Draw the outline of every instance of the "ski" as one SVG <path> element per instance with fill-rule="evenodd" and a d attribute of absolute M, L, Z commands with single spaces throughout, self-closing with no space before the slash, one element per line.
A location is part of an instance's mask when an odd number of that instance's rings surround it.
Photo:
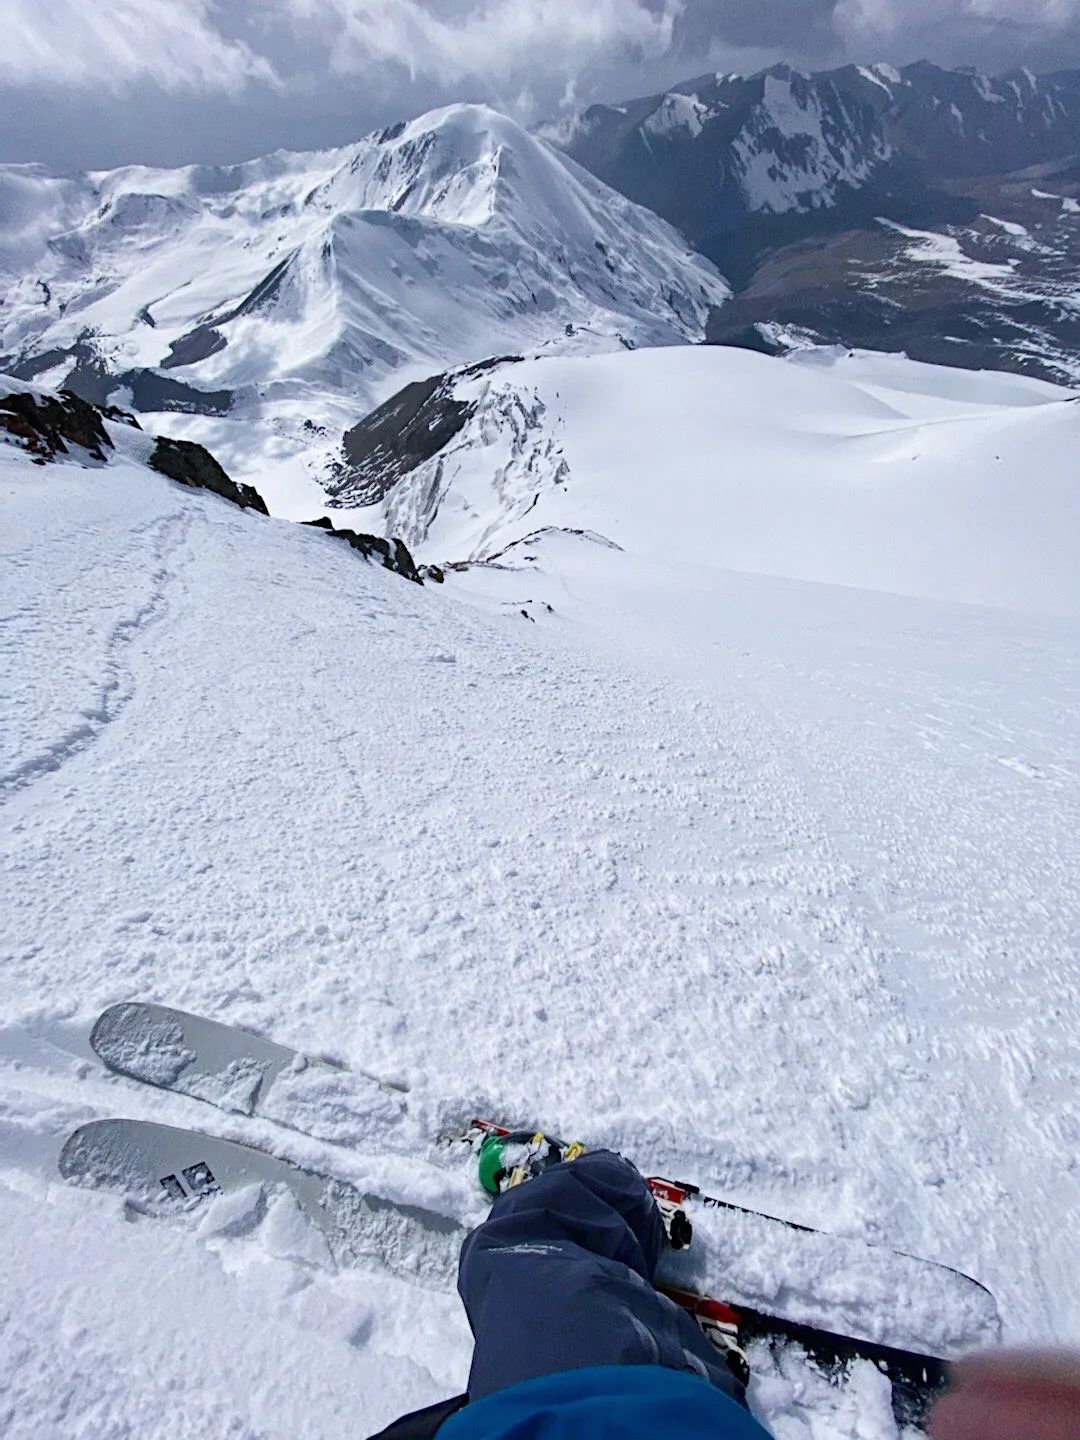
<path fill-rule="evenodd" d="M 186 1129 L 141 1120 L 105 1119 L 79 1126 L 66 1141 L 59 1160 L 60 1174 L 71 1183 L 121 1194 L 137 1213 L 160 1217 L 200 1214 L 202 1235 L 235 1237 L 267 1225 L 272 1251 L 277 1234 L 280 1258 L 328 1267 L 376 1264 L 408 1278 L 426 1280 L 448 1289 L 453 1282 L 466 1225 L 439 1213 L 364 1192 L 349 1182 L 301 1166 L 259 1148 Z M 745 1376 L 761 1360 L 756 1348 L 764 1344 L 775 1358 L 785 1346 L 796 1345 L 837 1384 L 852 1362 L 870 1361 L 890 1379 L 894 1412 L 901 1423 L 917 1424 L 945 1381 L 947 1361 L 942 1358 L 872 1343 L 716 1299 L 662 1279 L 656 1288 L 689 1312 L 732 1367 Z"/>
<path fill-rule="evenodd" d="M 774 1217 L 709 1194 L 694 1183 L 648 1177 L 671 1242 L 661 1264 L 657 1287 L 695 1316 L 717 1347 L 735 1359 L 754 1346 L 798 1345 L 829 1375 L 839 1375 L 854 1361 L 870 1361 L 889 1377 L 898 1418 L 915 1421 L 944 1382 L 949 1357 L 999 1338 L 995 1300 L 980 1283 L 946 1266 Z M 451 1283 L 465 1224 L 375 1195 L 247 1145 L 151 1122 L 106 1119 L 82 1127 L 71 1136 L 61 1157 L 61 1173 L 71 1181 L 118 1190 L 152 1214 L 184 1211 L 210 1196 L 254 1189 L 260 1215 L 272 1196 L 289 1196 L 322 1240 L 335 1263 L 377 1262 L 403 1273 Z M 348 1146 L 370 1140 L 372 1112 L 392 1128 L 406 1113 L 401 1092 L 361 1072 L 351 1072 L 232 1026 L 153 1003 L 124 1003 L 107 1008 L 93 1027 L 91 1046 L 109 1069 L 130 1079 L 197 1099 L 232 1113 L 265 1118 L 304 1134 Z M 474 1120 L 465 1132 L 442 1138 L 467 1141 L 476 1151 L 486 1137 L 517 1132 L 492 1120 Z M 783 1275 L 783 1287 L 768 1282 Z"/>
<path fill-rule="evenodd" d="M 408 1277 L 452 1283 L 465 1228 L 460 1222 L 428 1209 L 362 1191 L 352 1183 L 308 1169 L 256 1147 L 150 1121 L 114 1118 L 90 1122 L 76 1129 L 65 1142 L 58 1162 L 61 1176 L 74 1184 L 120 1193 L 137 1210 L 152 1216 L 174 1216 L 195 1210 L 208 1200 L 222 1198 L 221 1233 L 238 1234 L 255 1228 L 274 1215 L 275 1228 L 300 1245 L 299 1257 L 331 1267 L 375 1262 Z M 291 1223 L 298 1213 L 307 1226 Z"/>
<path fill-rule="evenodd" d="M 156 1003 L 124 1003 L 109 1006 L 97 1019 L 90 1035 L 90 1045 L 106 1066 L 118 1075 L 209 1103 L 221 1109 L 246 1116 L 257 1115 L 316 1138 L 347 1144 L 369 1135 L 373 1114 L 389 1125 L 400 1119 L 404 1104 L 401 1088 L 300 1052 L 236 1027 Z"/>

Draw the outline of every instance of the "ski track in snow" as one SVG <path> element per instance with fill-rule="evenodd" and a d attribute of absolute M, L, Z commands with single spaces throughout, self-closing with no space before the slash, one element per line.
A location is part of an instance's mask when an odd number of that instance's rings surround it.
<path fill-rule="evenodd" d="M 55 610 L 46 618 L 51 632 L 60 616 L 72 630 L 91 624 L 98 633 L 87 637 L 86 648 L 71 646 L 78 663 L 94 666 L 81 677 L 80 694 L 63 696 L 74 715 L 66 729 L 47 740 L 41 752 L 20 758 L 10 770 L 0 774 L 0 795 L 34 782 L 38 777 L 60 769 L 67 761 L 95 742 L 105 726 L 115 720 L 132 696 L 134 680 L 132 667 L 127 663 L 126 649 L 165 612 L 172 573 L 169 560 L 186 535 L 190 523 L 183 510 L 154 520 L 132 533 L 131 553 L 120 556 L 111 575 L 100 576 L 100 566 L 90 565 L 54 587 L 52 600 Z M 14 651 L 35 641 L 34 630 L 45 618 L 38 607 L 3 616 L 4 649 Z M 128 576 L 119 597 L 108 596 L 113 580 L 135 565 L 135 577 Z M 16 715 L 33 733 L 37 716 L 32 712 L 24 718 Z M 147 556 L 155 567 L 149 577 L 140 572 Z M 103 610 L 110 623 L 103 631 L 98 630 Z M 11 556 L 13 567 L 26 563 L 24 557 Z"/>
<path fill-rule="evenodd" d="M 0 1259 L 0 1355 L 15 1387 L 0 1403 L 0 1427 L 18 1437 L 212 1430 L 232 1436 L 356 1436 L 462 1385 L 468 1360 L 468 1331 L 452 1295 L 372 1270 L 320 1273 L 281 1250 L 165 1222 L 144 1223 L 114 1198 L 71 1190 L 52 1177 L 63 1135 L 90 1116 L 125 1114 L 202 1127 L 448 1210 L 466 1205 L 465 1166 L 429 1167 L 416 1139 L 488 1112 L 623 1149 L 653 1172 L 675 1172 L 749 1205 L 960 1265 L 998 1294 L 1009 1338 L 1080 1338 L 1076 1076 L 1077 779 L 1076 624 L 648 562 L 575 540 L 550 574 L 474 573 L 421 591 L 302 528 L 241 513 L 120 462 L 99 472 L 61 464 L 44 473 L 0 456 L 10 558 L 5 657 L 16 724 L 5 734 L 3 838 L 7 893 L 0 1042 L 0 1207 L 5 1233 L 30 1236 Z M 407 1085 L 407 1127 L 372 1111 L 370 1143 L 340 1148 L 106 1075 L 84 1040 L 103 1005 L 150 998 L 229 1021 Z M 894 1440 L 896 1431 L 868 1399 L 855 1431 L 851 1393 L 814 1423 L 814 1440 Z M 782 1438 L 808 1435 L 795 1381 L 776 1374 L 760 1403 Z M 50 1335 L 83 1359 L 63 1371 Z"/>

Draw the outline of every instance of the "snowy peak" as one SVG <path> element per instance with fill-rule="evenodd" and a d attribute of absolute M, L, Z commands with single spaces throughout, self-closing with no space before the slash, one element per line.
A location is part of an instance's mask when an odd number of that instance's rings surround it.
<path fill-rule="evenodd" d="M 513 152 L 539 148 L 536 142 L 507 118 L 486 107 L 458 105 L 437 110 L 414 121 L 393 126 L 358 146 L 348 162 L 309 197 L 309 203 L 322 209 L 358 211 L 371 210 L 422 217 L 448 224 L 483 225 L 497 212 L 501 173 Z"/>
<path fill-rule="evenodd" d="M 641 209 L 507 118 L 484 106 L 457 105 L 381 131 L 341 150 L 302 155 L 283 152 L 240 166 L 155 171 L 142 166 L 60 182 L 27 167 L 0 167 L 0 194 L 14 200 L 0 225 L 0 368 L 19 377 L 71 388 L 93 402 L 117 399 L 139 411 L 243 416 L 252 469 L 261 456 L 300 467 L 308 480 L 321 478 L 331 453 L 324 436 L 339 434 L 406 379 L 506 353 L 577 352 L 702 340 L 710 311 L 731 294 L 721 275 L 664 220 Z M 234 453 L 236 443 L 213 433 L 210 443 Z"/>
<path fill-rule="evenodd" d="M 594 106 L 570 122 L 546 131 L 576 159 L 628 195 L 671 216 L 673 204 L 680 208 L 680 222 L 693 237 L 739 224 L 747 215 L 811 211 L 834 204 L 839 186 L 860 186 L 891 153 L 888 138 L 875 122 L 874 107 L 858 88 L 848 91 L 826 76 L 809 76 L 787 65 L 777 65 L 752 77 L 710 76 L 682 85 L 667 94 L 618 106 Z"/>

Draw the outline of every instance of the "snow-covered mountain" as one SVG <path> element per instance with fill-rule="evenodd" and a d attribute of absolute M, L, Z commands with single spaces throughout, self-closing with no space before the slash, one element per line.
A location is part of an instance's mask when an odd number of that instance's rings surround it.
<path fill-rule="evenodd" d="M 897 70 L 884 64 L 807 74 L 781 64 L 753 76 L 711 75 L 689 81 L 666 94 L 615 105 L 594 105 L 543 130 L 606 182 L 669 218 L 705 248 L 750 219 L 852 208 L 860 191 L 917 174 L 925 181 L 1007 172 L 1056 159 L 1080 149 L 1080 71 L 1037 77 L 1026 71 L 994 78 L 972 70 L 949 70 L 924 62 Z"/>
<path fill-rule="evenodd" d="M 33 166 L 0 166 L 0 370 L 45 384 L 65 384 L 90 400 L 118 399 L 143 413 L 184 412 L 242 422 L 201 428 L 224 459 L 264 465 L 304 457 L 317 475 L 327 432 L 334 438 L 404 379 L 497 354 L 577 351 L 700 340 L 709 310 L 730 293 L 720 275 L 663 221 L 635 206 L 500 114 L 483 107 L 455 106 L 381 132 L 344 149 L 311 154 L 280 153 L 244 165 L 160 171 L 136 167 L 61 180 Z"/>
<path fill-rule="evenodd" d="M 356 1185 L 375 1202 L 434 1211 L 454 1235 L 486 1214 L 471 1154 L 444 1141 L 480 1113 L 581 1137 L 770 1214 L 963 1269 L 994 1293 L 1007 1343 L 1080 1342 L 1080 999 L 1075 958 L 1080 922 L 1080 411 L 1075 393 L 1037 378 L 942 368 L 888 355 L 807 347 L 784 360 L 695 342 L 724 324 L 728 285 L 669 225 L 491 110 L 459 105 L 323 155 L 278 154 L 243 166 L 51 177 L 32 166 L 0 166 L 1 351 L 0 575 L 5 706 L 0 732 L 0 853 L 10 884 L 0 942 L 0 1413 L 11 1440 L 225 1433 L 243 1440 L 348 1440 L 463 1388 L 472 1343 L 448 1265 L 381 1241 L 343 1268 L 297 1208 L 259 1181 L 172 1213 L 58 1180 L 60 1147 L 76 1125 L 115 1115 L 205 1130 Z M 1022 166 L 1040 113 L 1052 146 L 1068 135 L 1066 84 L 961 81 L 877 68 L 822 82 L 785 71 L 685 88 L 636 113 L 625 152 L 646 144 L 683 203 L 707 207 L 726 104 L 733 130 L 722 159 L 734 234 L 768 236 L 770 263 L 729 310 L 759 346 L 814 326 L 776 313 L 799 263 L 838 314 L 898 315 L 926 284 L 925 331 L 952 297 L 959 327 L 979 292 L 991 336 L 1005 301 L 1056 276 L 1066 331 L 1073 196 L 1067 163 L 1044 161 L 1014 183 L 976 173 L 987 148 Z M 103 1071 L 87 1042 L 96 1014 L 122 1000 L 157 1000 L 240 1026 L 336 1064 L 283 1123 L 243 1102 L 235 1112 Z M 797 1345 L 752 1347 L 750 1405 L 777 1440 L 913 1440 L 874 1364 L 826 1374 Z M 931 1348 L 943 1317 L 933 1298 L 769 1251 L 742 1257 L 762 1302 L 819 1295 L 868 1334 L 886 1334 L 889 1307 Z M 919 168 L 954 105 L 978 134 L 932 186 Z M 893 184 L 910 209 L 852 228 L 851 216 Z M 870 235 L 889 247 L 839 301 L 827 275 L 858 276 Z M 944 196 L 970 208 L 946 230 L 924 212 Z M 1051 343 L 1033 321 L 1024 341 L 1046 363 Z"/>
<path fill-rule="evenodd" d="M 709 335 L 719 343 L 737 343 L 757 324 L 807 334 L 820 341 L 894 349 L 933 362 L 1017 370 L 1061 381 L 1080 376 L 1078 176 L 1075 157 L 1080 147 L 1080 71 L 1035 77 L 1026 71 L 995 77 L 923 63 L 896 70 L 881 64 L 806 75 L 781 65 L 753 77 L 707 76 L 662 95 L 615 106 L 596 106 L 546 130 L 597 175 L 673 222 L 735 281 L 738 302 L 714 316 Z"/>

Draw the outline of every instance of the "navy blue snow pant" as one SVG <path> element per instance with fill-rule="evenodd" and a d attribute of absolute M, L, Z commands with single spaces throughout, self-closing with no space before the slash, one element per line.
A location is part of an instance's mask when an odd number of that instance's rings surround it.
<path fill-rule="evenodd" d="M 652 1282 L 665 1240 L 662 1220 L 648 1186 L 632 1163 L 611 1152 L 597 1151 L 554 1167 L 496 1198 L 489 1218 L 466 1238 L 461 1254 L 458 1286 L 476 1343 L 467 1390 L 471 1402 L 535 1377 L 591 1367 L 617 1365 L 657 1365 L 698 1374 L 743 1404 L 743 1388 L 690 1315 L 653 1289 Z"/>
<path fill-rule="evenodd" d="M 549 1376 L 565 1388 L 579 1378 L 583 1397 L 613 1384 L 610 1366 L 638 1367 L 617 1390 L 624 1409 L 652 1424 L 643 1380 L 660 1392 L 660 1413 L 670 1414 L 670 1423 L 649 1432 L 650 1440 L 661 1434 L 767 1437 L 746 1412 L 728 1403 L 745 1404 L 743 1388 L 689 1314 L 654 1290 L 651 1283 L 666 1240 L 659 1212 L 646 1184 L 632 1163 L 610 1152 L 590 1152 L 569 1163 L 561 1163 L 495 1199 L 489 1218 L 468 1236 L 461 1251 L 458 1286 L 476 1342 L 467 1393 L 402 1418 L 371 1440 L 432 1440 L 443 1425 L 461 1427 L 499 1402 L 473 1405 L 489 1396 L 504 1396 L 508 1404 L 533 1404 L 526 1381 Z M 543 1434 L 605 1434 L 606 1423 L 571 1415 L 560 1422 L 551 1395 L 535 1398 L 552 1427 Z M 687 1375 L 667 1377 L 654 1367 L 701 1376 L 730 1399 L 709 1401 L 710 1388 L 691 1386 L 690 1409 L 680 1408 Z M 504 1435 L 500 1415 L 492 1411 L 477 1433 Z M 611 1419 L 613 1434 L 625 1435 L 625 1424 L 616 1423 L 615 1405 L 600 1401 L 598 1411 Z M 533 1435 L 513 1422 L 506 1434 Z"/>

